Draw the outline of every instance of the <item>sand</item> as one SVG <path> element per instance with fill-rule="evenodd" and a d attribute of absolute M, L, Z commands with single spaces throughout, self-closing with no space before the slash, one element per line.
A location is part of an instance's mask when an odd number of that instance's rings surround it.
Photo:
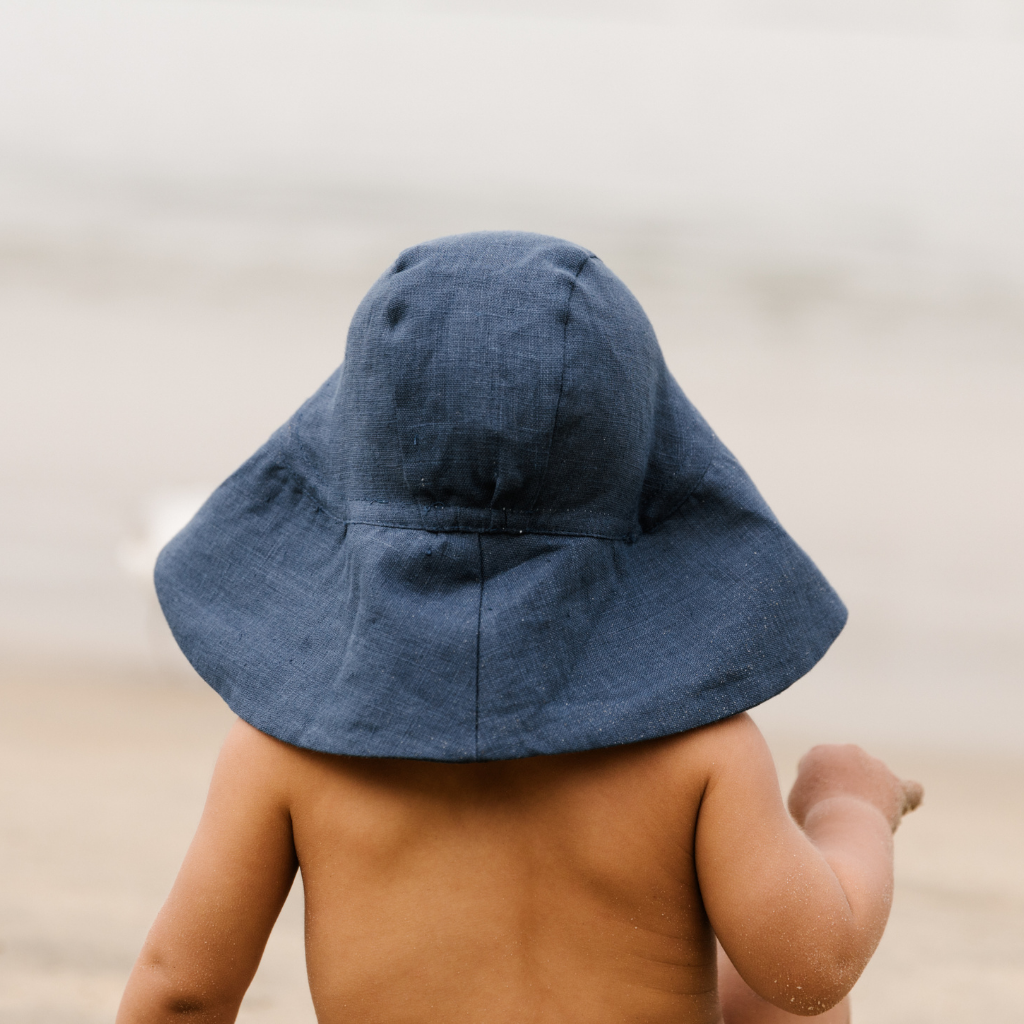
<path fill-rule="evenodd" d="M 0 807 L 0 1019 L 7 1024 L 89 1024 L 111 1020 L 137 950 L 171 883 L 196 824 L 218 746 L 232 719 L 229 710 L 196 680 L 96 679 L 83 674 L 55 680 L 20 672 L 0 684 Z M 1024 760 L 894 747 L 880 751 L 900 773 L 922 779 L 927 787 L 926 805 L 906 821 L 897 836 L 897 893 L 889 928 L 877 955 L 854 992 L 854 1020 L 876 1024 L 959 1024 L 965 1021 L 1017 1024 L 1024 1014 L 1024 774 Z M 284 910 L 238 1020 L 294 1024 L 314 1020 L 303 964 L 301 886 L 297 886 Z M 771 734 L 783 782 L 791 776 L 801 739 Z"/>

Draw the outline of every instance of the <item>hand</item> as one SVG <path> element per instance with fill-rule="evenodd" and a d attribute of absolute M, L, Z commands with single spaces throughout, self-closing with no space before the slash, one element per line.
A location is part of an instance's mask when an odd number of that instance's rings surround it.
<path fill-rule="evenodd" d="M 923 788 L 919 783 L 899 779 L 885 764 L 854 745 L 821 745 L 813 748 L 800 760 L 798 775 L 788 799 L 789 810 L 797 824 L 802 826 L 811 808 L 824 800 L 840 796 L 852 796 L 863 800 L 878 808 L 894 832 L 904 815 L 917 807 L 922 802 Z"/>

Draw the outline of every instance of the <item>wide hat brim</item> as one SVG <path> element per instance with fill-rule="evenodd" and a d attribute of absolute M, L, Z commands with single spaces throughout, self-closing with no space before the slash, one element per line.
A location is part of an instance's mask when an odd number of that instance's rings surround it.
<path fill-rule="evenodd" d="M 846 623 L 846 608 L 812 562 L 784 531 L 736 460 L 720 443 L 699 481 L 673 513 L 652 530 L 624 539 L 563 534 L 414 529 L 345 521 L 329 513 L 278 434 L 219 488 L 191 523 L 161 552 L 156 571 L 157 592 L 169 625 L 190 663 L 244 721 L 285 742 L 327 753 L 461 762 L 507 759 L 625 744 L 693 729 L 754 707 L 789 687 L 821 658 Z"/>

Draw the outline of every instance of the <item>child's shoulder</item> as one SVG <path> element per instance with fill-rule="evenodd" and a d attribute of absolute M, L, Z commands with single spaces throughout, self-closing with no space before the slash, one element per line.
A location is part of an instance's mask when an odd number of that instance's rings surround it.
<path fill-rule="evenodd" d="M 214 774 L 214 783 L 234 791 L 234 795 L 239 796 L 244 793 L 251 799 L 287 806 L 295 786 L 307 768 L 310 752 L 283 742 L 259 730 L 239 717 L 232 725 L 221 748 Z"/>
<path fill-rule="evenodd" d="M 312 796 L 315 803 L 395 803 L 415 805 L 485 798 L 491 803 L 515 793 L 545 793 L 550 801 L 566 800 L 574 804 L 610 799 L 640 814 L 657 806 L 674 818 L 688 806 L 695 815 L 702 803 L 723 786 L 733 792 L 733 800 L 762 801 L 767 789 L 777 789 L 774 765 L 763 737 L 752 719 L 744 713 L 689 731 L 647 741 L 567 754 L 532 757 L 511 761 L 464 764 L 355 757 L 320 753 L 288 744 L 262 732 L 239 718 L 226 737 L 215 775 L 216 784 L 238 800 L 276 806 L 290 813 L 307 807 Z"/>
<path fill-rule="evenodd" d="M 752 718 L 746 713 L 741 713 L 707 725 L 657 741 L 664 746 L 664 758 L 667 767 L 690 775 L 697 773 L 712 781 L 726 771 L 747 767 L 760 770 L 767 764 L 773 764 L 766 741 Z"/>
<path fill-rule="evenodd" d="M 711 767 L 722 764 L 723 759 L 752 758 L 761 762 L 768 753 L 767 743 L 749 714 L 741 713 L 701 727 L 643 742 L 596 749 L 573 754 L 521 759 L 520 764 L 544 760 L 552 765 L 587 758 L 604 761 L 658 761 L 688 772 L 702 762 Z M 278 771 L 321 771 L 330 766 L 362 761 L 390 761 L 394 759 L 354 759 L 341 755 L 324 754 L 287 743 L 263 732 L 240 718 L 235 721 L 225 741 L 221 757 L 271 767 Z M 441 765 L 440 761 L 411 762 L 426 765 Z"/>

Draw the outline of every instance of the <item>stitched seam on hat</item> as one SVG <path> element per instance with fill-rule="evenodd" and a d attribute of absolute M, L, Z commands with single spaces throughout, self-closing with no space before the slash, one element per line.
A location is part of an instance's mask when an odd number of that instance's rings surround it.
<path fill-rule="evenodd" d="M 487 530 L 431 528 L 425 525 L 411 526 L 389 523 L 383 523 L 357 518 L 343 518 L 331 512 L 307 477 L 281 458 L 274 462 L 294 481 L 301 496 L 311 502 L 322 514 L 341 526 L 364 525 L 385 529 L 409 530 L 436 534 L 459 533 L 487 534 L 517 536 L 521 535 L 587 538 L 628 543 L 633 535 L 618 535 L 588 532 L 547 530 L 520 531 L 493 529 Z M 685 501 L 699 485 L 707 472 L 707 468 L 692 489 L 655 529 L 659 528 Z M 537 511 L 560 512 L 555 509 L 542 509 Z M 374 504 L 389 505 L 389 502 L 368 502 Z M 578 510 L 586 513 L 591 510 Z"/>
<path fill-rule="evenodd" d="M 700 486 L 716 461 L 713 455 L 707 465 L 695 482 L 685 494 L 665 515 L 652 529 L 645 532 L 649 534 L 655 532 L 668 522 L 689 499 Z"/>
<path fill-rule="evenodd" d="M 399 421 L 400 420 L 396 394 L 392 390 L 391 408 L 396 429 L 395 443 L 398 448 L 398 455 L 402 471 L 402 477 L 410 495 L 413 499 L 419 518 L 423 522 L 423 511 L 421 503 L 415 499 L 415 493 L 407 473 L 405 456 L 403 452 L 400 438 Z M 387 289 L 382 289 L 380 294 L 375 298 L 373 306 L 367 317 L 367 324 L 371 324 L 373 313 L 383 307 L 386 311 L 387 305 L 385 298 L 387 294 Z M 389 280 L 394 278 L 395 274 L 393 270 L 389 276 Z M 401 259 L 401 252 L 394 262 L 396 263 Z"/>
<path fill-rule="evenodd" d="M 275 465 L 281 468 L 297 487 L 298 491 L 302 497 L 307 499 L 314 503 L 319 511 L 338 524 L 347 526 L 349 521 L 338 516 L 331 512 L 319 494 L 316 487 L 309 478 L 309 474 L 295 468 L 281 456 L 274 460 Z"/>
<path fill-rule="evenodd" d="M 445 534 L 466 534 L 516 537 L 520 536 L 555 537 L 594 539 L 618 543 L 630 543 L 632 535 L 616 535 L 546 530 L 518 531 L 494 529 L 447 529 L 384 523 L 358 519 L 340 520 L 332 516 L 335 522 L 345 525 L 364 525 L 382 529 L 410 530 L 416 532 L 424 532 L 437 535 Z"/>
<path fill-rule="evenodd" d="M 474 742 L 475 759 L 479 760 L 480 753 L 479 744 L 480 698 L 481 635 L 484 581 L 484 567 L 482 538 L 481 534 L 477 533 L 480 573 L 480 586 L 478 610 L 476 649 L 475 717 Z"/>
<path fill-rule="evenodd" d="M 562 361 L 558 393 L 550 433 L 548 449 L 546 454 L 544 468 L 541 474 L 534 501 L 529 512 L 534 512 L 536 503 L 539 499 L 546 481 L 555 434 L 558 424 L 558 418 L 564 385 L 567 356 L 567 337 L 570 314 L 571 301 L 575 291 L 579 277 L 587 263 L 593 258 L 592 254 L 588 254 L 576 269 L 566 302 L 565 315 L 563 325 L 563 338 Z"/>

